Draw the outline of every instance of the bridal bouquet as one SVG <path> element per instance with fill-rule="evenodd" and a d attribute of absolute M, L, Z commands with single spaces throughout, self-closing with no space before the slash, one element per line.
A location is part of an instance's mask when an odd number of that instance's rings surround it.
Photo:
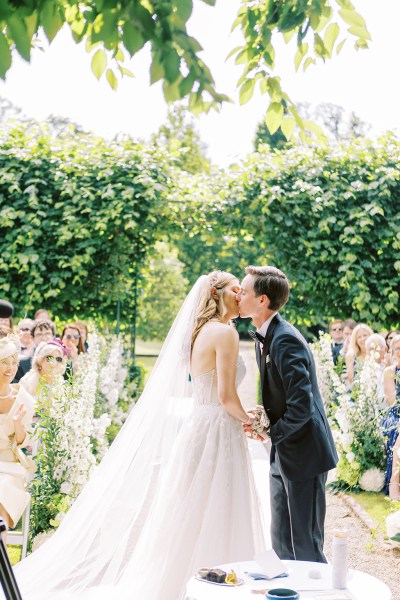
<path fill-rule="evenodd" d="M 270 426 L 270 422 L 266 414 L 264 407 L 259 405 L 247 411 L 249 415 L 253 416 L 255 419 L 252 425 L 252 430 L 249 436 L 256 438 L 258 435 L 264 438 L 268 436 Z"/>

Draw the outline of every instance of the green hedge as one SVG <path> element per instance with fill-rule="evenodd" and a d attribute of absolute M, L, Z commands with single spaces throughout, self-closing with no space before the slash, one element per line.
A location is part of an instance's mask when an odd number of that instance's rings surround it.
<path fill-rule="evenodd" d="M 114 317 L 117 299 L 122 300 L 123 316 L 128 320 L 132 314 L 134 278 L 146 254 L 150 250 L 163 226 L 163 203 L 169 183 L 165 167 L 166 161 L 159 161 L 148 151 L 132 142 L 108 143 L 91 135 L 75 135 L 54 139 L 38 126 L 27 131 L 20 125 L 8 133 L 2 133 L 0 156 L 0 287 L 2 294 L 15 304 L 19 315 L 43 305 L 66 318 L 72 315 Z"/>

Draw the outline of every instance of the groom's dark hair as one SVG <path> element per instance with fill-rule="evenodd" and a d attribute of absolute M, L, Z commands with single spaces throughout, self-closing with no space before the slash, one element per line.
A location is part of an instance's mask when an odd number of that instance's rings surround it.
<path fill-rule="evenodd" d="M 290 291 L 290 287 L 288 279 L 284 273 L 276 267 L 270 266 L 248 266 L 245 270 L 246 274 L 254 276 L 253 288 L 256 296 L 259 296 L 264 294 L 268 297 L 270 302 L 269 307 L 272 310 L 278 310 L 284 306 L 289 299 Z"/>

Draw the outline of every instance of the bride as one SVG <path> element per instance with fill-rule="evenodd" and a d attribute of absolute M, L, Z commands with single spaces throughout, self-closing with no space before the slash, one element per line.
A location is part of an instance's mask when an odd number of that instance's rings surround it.
<path fill-rule="evenodd" d="M 263 530 L 243 425 L 252 423 L 253 417 L 243 410 L 236 389 L 245 372 L 243 361 L 238 356 L 238 334 L 228 322 L 238 315 L 236 297 L 240 282 L 230 273 L 215 271 L 198 279 L 185 301 L 168 335 L 144 392 L 107 454 L 53 537 L 15 568 L 16 576 L 24 600 L 52 600 L 70 598 L 108 599 L 112 592 L 122 599 L 137 598 L 144 600 L 182 600 L 185 596 L 185 584 L 199 567 L 212 567 L 225 562 L 247 560 L 264 549 Z"/>

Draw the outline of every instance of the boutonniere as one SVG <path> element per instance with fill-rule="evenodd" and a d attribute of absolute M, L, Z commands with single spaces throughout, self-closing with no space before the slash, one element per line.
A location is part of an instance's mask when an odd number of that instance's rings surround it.
<path fill-rule="evenodd" d="M 268 355 L 270 354 L 266 355 L 265 360 L 266 365 L 268 365 L 270 362 L 270 355 Z"/>

